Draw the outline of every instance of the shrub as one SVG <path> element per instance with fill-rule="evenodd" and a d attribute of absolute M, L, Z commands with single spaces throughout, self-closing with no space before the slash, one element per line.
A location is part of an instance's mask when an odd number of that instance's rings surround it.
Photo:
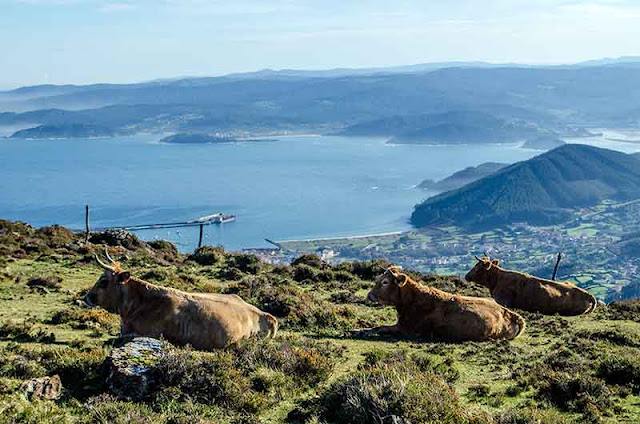
<path fill-rule="evenodd" d="M 617 355 L 606 356 L 598 365 L 597 375 L 602 378 L 608 383 L 623 386 L 628 388 L 635 394 L 640 394 L 640 360 L 636 357 L 631 358 Z"/>
<path fill-rule="evenodd" d="M 617 328 L 613 328 L 604 330 L 587 330 L 581 331 L 576 334 L 576 337 L 581 338 L 585 338 L 593 340 L 602 340 L 614 344 L 622 346 L 640 347 L 640 336 L 635 332 L 627 331 L 621 328 Z"/>
<path fill-rule="evenodd" d="M 611 397 L 611 392 L 603 382 L 589 375 L 579 374 L 572 374 L 560 372 L 552 372 L 544 377 L 541 381 L 538 390 L 538 396 L 561 409 L 573 412 L 581 412 L 592 410 L 602 413 L 606 413 L 612 408 L 613 404 Z"/>
<path fill-rule="evenodd" d="M 222 351 L 209 354 L 199 353 L 186 349 L 175 349 L 163 357 L 158 363 L 157 368 L 161 386 L 167 388 L 176 388 L 175 394 L 183 400 L 189 400 L 197 403 L 210 404 L 216 404 L 232 410 L 254 413 L 260 410 L 265 404 L 265 398 L 252 389 L 252 383 L 250 379 L 239 371 L 234 365 L 235 358 L 230 351 Z"/>
<path fill-rule="evenodd" d="M 55 341 L 55 334 L 46 332 L 44 329 L 35 327 L 34 325 L 26 321 L 22 321 L 20 322 L 11 320 L 7 320 L 0 324 L 0 338 L 9 338 L 17 342 L 29 342 L 52 343 Z"/>
<path fill-rule="evenodd" d="M 205 246 L 196 250 L 193 254 L 188 257 L 188 259 L 197 263 L 204 266 L 210 266 L 219 264 L 223 262 L 225 258 L 225 253 L 223 247 L 217 247 Z"/>
<path fill-rule="evenodd" d="M 103 309 L 90 309 L 68 308 L 56 312 L 49 321 L 50 324 L 58 325 L 63 324 L 68 324 L 75 329 L 87 329 L 99 327 L 104 329 L 109 332 L 116 332 L 119 330 L 120 320 L 119 315 L 110 313 Z"/>
<path fill-rule="evenodd" d="M 232 255 L 227 258 L 227 262 L 228 266 L 234 267 L 245 273 L 252 274 L 257 274 L 260 269 L 262 264 L 260 260 L 254 255 L 246 254 L 241 254 L 237 253 Z"/>
<path fill-rule="evenodd" d="M 41 228 L 36 231 L 36 235 L 41 238 L 49 247 L 56 248 L 64 247 L 70 244 L 79 239 L 79 237 L 71 231 L 66 228 L 56 225 L 50 226 Z"/>
<path fill-rule="evenodd" d="M 426 424 L 469 423 L 469 417 L 462 409 L 458 397 L 448 385 L 434 374 L 422 372 L 418 368 L 398 363 L 384 367 L 358 371 L 335 382 L 321 393 L 318 399 L 311 403 L 305 411 L 295 410 L 289 415 L 291 419 L 306 415 L 310 417 L 315 415 L 321 419 L 335 424 L 348 423 L 359 424 L 382 423 L 391 416 L 396 416 L 409 422 Z"/>
<path fill-rule="evenodd" d="M 292 272 L 292 276 L 295 281 L 300 282 L 307 280 L 314 282 L 320 281 L 319 278 L 319 271 L 315 268 L 303 263 L 294 266 Z"/>
<path fill-rule="evenodd" d="M 604 307 L 600 307 L 596 309 L 596 315 L 599 317 L 604 317 L 605 319 L 618 320 L 630 320 L 640 322 L 640 299 L 632 299 L 628 300 L 615 301 Z"/>
<path fill-rule="evenodd" d="M 258 338 L 246 340 L 235 347 L 234 352 L 238 366 L 245 370 L 251 371 L 261 366 L 265 366 L 283 372 L 299 386 L 314 386 L 326 380 L 335 366 L 337 358 L 341 357 L 343 351 L 329 342 L 321 342 L 310 339 L 288 335 L 284 335 L 273 341 Z"/>
<path fill-rule="evenodd" d="M 432 373 L 450 383 L 455 382 L 459 377 L 459 372 L 454 364 L 454 360 L 450 358 L 445 358 L 441 361 L 436 361 L 436 359 L 428 354 L 416 352 L 409 354 L 405 351 L 397 351 L 391 352 L 380 350 L 375 350 L 364 353 L 364 360 L 358 369 L 371 369 L 387 367 L 402 364 L 408 364 L 413 367 L 415 367 L 422 372 L 427 372 Z"/>
<path fill-rule="evenodd" d="M 295 267 L 295 266 L 303 264 L 313 268 L 323 268 L 327 266 L 327 265 L 321 258 L 316 255 L 312 254 L 306 254 L 299 257 L 292 261 L 291 265 Z"/>
<path fill-rule="evenodd" d="M 41 276 L 30 278 L 26 284 L 30 287 L 43 287 L 49 289 L 57 290 L 57 289 L 61 288 L 62 277 L 55 275 L 48 276 Z"/>

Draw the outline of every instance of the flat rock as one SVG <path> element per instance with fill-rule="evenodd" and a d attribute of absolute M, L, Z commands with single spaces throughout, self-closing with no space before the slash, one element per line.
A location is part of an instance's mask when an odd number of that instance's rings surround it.
<path fill-rule="evenodd" d="M 21 384 L 20 389 L 24 391 L 27 398 L 31 400 L 35 398 L 42 399 L 54 400 L 59 398 L 63 389 L 60 377 L 56 373 L 56 375 L 49 377 L 34 378 Z"/>
<path fill-rule="evenodd" d="M 122 399 L 132 400 L 144 398 L 151 393 L 158 378 L 156 367 L 159 360 L 164 356 L 170 345 L 165 342 L 150 337 L 137 337 L 114 349 L 105 361 L 108 372 L 107 385 L 110 392 L 114 395 Z"/>

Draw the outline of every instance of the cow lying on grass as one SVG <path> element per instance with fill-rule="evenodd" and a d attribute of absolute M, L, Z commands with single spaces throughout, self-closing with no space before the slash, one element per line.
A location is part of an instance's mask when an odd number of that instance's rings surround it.
<path fill-rule="evenodd" d="M 459 341 L 483 341 L 491 339 L 513 339 L 522 333 L 525 327 L 525 321 L 521 316 L 499 305 L 492 299 L 471 297 L 455 295 L 417 283 L 396 267 L 390 267 L 376 280 L 376 284 L 367 296 L 369 300 L 386 305 L 394 306 L 397 310 L 398 320 L 395 325 L 375 328 L 370 331 L 413 337 L 432 337 L 440 340 Z"/>
<path fill-rule="evenodd" d="M 278 330 L 278 322 L 276 318 L 243 301 L 239 296 L 232 295 L 197 293 L 189 293 L 174 289 L 157 286 L 133 277 L 110 258 L 112 265 L 106 265 L 96 258 L 104 269 L 104 273 L 85 297 L 86 303 L 92 307 L 98 305 L 111 312 L 119 313 L 122 321 L 121 332 L 124 335 L 132 334 L 153 337 L 163 337 L 170 342 L 179 345 L 191 344 L 195 349 L 208 350 L 221 348 L 256 334 L 262 334 L 272 338 Z"/>
<path fill-rule="evenodd" d="M 507 270 L 500 268 L 498 260 L 491 261 L 487 256 L 481 259 L 476 257 L 479 263 L 464 277 L 468 281 L 472 281 L 487 287 L 490 291 L 493 298 L 503 306 L 549 315 L 558 314 L 567 316 L 585 314 L 594 311 L 597 305 L 595 297 L 585 290 L 580 288 L 569 282 L 559 282 L 543 279 L 519 272 Z"/>

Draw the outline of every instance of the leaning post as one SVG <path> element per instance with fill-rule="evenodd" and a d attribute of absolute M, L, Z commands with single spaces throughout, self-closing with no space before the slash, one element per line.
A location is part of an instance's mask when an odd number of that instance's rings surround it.
<path fill-rule="evenodd" d="M 85 205 L 85 244 L 88 243 L 90 230 L 90 209 L 89 205 Z"/>
<path fill-rule="evenodd" d="M 554 269 L 553 274 L 551 279 L 555 281 L 559 265 L 562 258 L 562 252 L 558 253 L 557 260 Z"/>
<path fill-rule="evenodd" d="M 198 248 L 201 248 L 202 246 L 203 238 L 204 224 L 200 224 L 199 235 Z"/>

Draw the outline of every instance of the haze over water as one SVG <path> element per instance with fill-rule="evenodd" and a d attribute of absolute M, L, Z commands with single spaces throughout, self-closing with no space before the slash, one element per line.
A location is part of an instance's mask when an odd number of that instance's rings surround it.
<path fill-rule="evenodd" d="M 175 145 L 159 144 L 157 134 L 103 139 L 0 141 L 0 218 L 25 221 L 35 226 L 57 224 L 79 229 L 84 226 L 84 204 L 91 204 L 91 226 L 100 227 L 183 221 L 218 212 L 232 213 L 238 217 L 236 222 L 205 227 L 206 244 L 224 246 L 229 249 L 266 246 L 265 238 L 277 240 L 342 236 L 408 230 L 408 220 L 414 205 L 431 194 L 414 187 L 423 180 L 443 178 L 460 169 L 489 161 L 512 162 L 528 159 L 540 152 L 520 148 L 517 144 L 470 146 L 387 145 L 382 139 L 306 136 L 286 137 L 273 141 L 210 145 Z M 182 251 L 192 250 L 197 242 L 197 228 L 140 231 L 136 234 L 144 239 L 162 238 L 174 241 Z M 640 145 L 623 144 L 633 151 L 640 150 Z"/>

